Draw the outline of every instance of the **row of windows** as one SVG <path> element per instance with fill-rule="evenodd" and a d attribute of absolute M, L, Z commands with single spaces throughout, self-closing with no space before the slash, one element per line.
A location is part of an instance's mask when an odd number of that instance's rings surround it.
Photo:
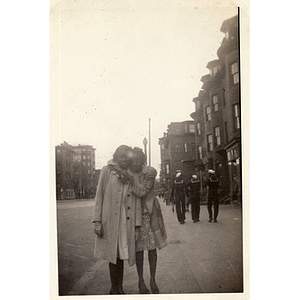
<path fill-rule="evenodd" d="M 232 83 L 235 84 L 239 83 L 239 75 L 238 64 L 239 63 L 235 62 L 230 65 L 231 75 Z M 209 73 L 211 76 L 215 76 L 218 71 L 219 71 L 221 67 L 220 66 L 216 66 L 209 70 Z"/>
<path fill-rule="evenodd" d="M 195 131 L 195 125 L 193 124 L 185 124 L 185 133 L 194 133 Z"/>
<path fill-rule="evenodd" d="M 188 146 L 188 143 L 184 143 L 183 145 L 183 149 L 182 149 L 182 145 L 180 144 L 175 144 L 174 149 L 174 153 L 181 153 L 182 150 L 183 150 L 184 153 L 188 153 L 189 152 L 194 153 L 196 148 L 196 147 L 195 143 L 190 143 L 190 146 Z"/>
<path fill-rule="evenodd" d="M 220 146 L 221 144 L 220 127 L 218 127 L 218 126 L 214 128 L 214 132 L 215 144 L 216 146 Z M 212 134 L 208 134 L 207 137 L 207 151 L 209 152 L 213 151 L 213 138 Z"/>
<path fill-rule="evenodd" d="M 240 117 L 239 104 L 235 104 L 234 106 L 233 104 L 234 116 L 234 121 L 235 129 L 240 129 Z M 206 119 L 207 121 L 211 121 L 211 111 L 210 106 L 207 106 L 206 109 Z M 201 126 L 199 121 L 196 125 L 197 135 L 201 135 Z M 227 127 L 227 123 L 225 120 L 226 125 Z M 215 103 L 216 105 L 218 104 L 216 103 Z"/>
<path fill-rule="evenodd" d="M 234 63 L 230 65 L 231 79 L 231 80 L 234 85 L 239 83 L 239 73 L 238 64 L 239 63 L 235 62 Z M 216 95 L 215 94 L 212 98 L 213 102 L 213 108 L 215 112 L 219 110 L 218 96 Z M 213 75 L 215 75 L 217 69 L 216 68 L 218 67 L 214 67 L 214 68 L 210 70 Z M 196 103 L 196 110 L 200 109 L 200 103 L 198 100 Z M 226 104 L 225 100 L 226 101 L 225 97 L 223 97 L 223 101 L 224 101 L 223 105 L 225 106 Z M 205 113 L 211 113 L 210 110 Z"/>

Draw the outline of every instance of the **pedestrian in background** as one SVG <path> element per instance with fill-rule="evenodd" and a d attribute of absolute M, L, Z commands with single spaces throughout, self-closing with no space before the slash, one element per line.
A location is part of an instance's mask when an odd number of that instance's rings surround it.
<path fill-rule="evenodd" d="M 173 203 L 175 203 L 177 218 L 180 224 L 184 224 L 185 222 L 185 212 L 186 208 L 185 205 L 185 192 L 186 186 L 184 181 L 180 172 L 178 172 L 175 177 L 175 179 L 172 186 L 171 196 Z"/>
<path fill-rule="evenodd" d="M 196 174 L 192 175 L 190 180 L 188 184 L 187 185 L 187 189 L 189 197 L 191 204 L 191 214 L 193 222 L 195 223 L 200 221 L 200 182 Z"/>
<path fill-rule="evenodd" d="M 206 181 L 206 185 L 208 189 L 208 202 L 207 206 L 209 215 L 209 222 L 212 222 L 213 219 L 215 223 L 217 220 L 219 209 L 218 189 L 219 181 L 215 174 L 215 171 L 211 169 L 208 170 L 208 174 L 209 178 Z M 212 216 L 212 205 L 214 209 L 214 213 Z"/>
<path fill-rule="evenodd" d="M 129 181 L 119 170 L 126 170 L 129 165 L 129 158 L 132 150 L 129 146 L 123 145 L 117 148 L 113 156 L 113 159 L 109 161 L 107 166 L 104 166 L 101 171 L 96 193 L 93 220 L 95 228 L 96 237 L 94 253 L 96 258 L 101 258 L 109 262 L 109 271 L 111 283 L 110 294 L 124 294 L 123 284 L 124 260 L 128 260 L 129 265 L 135 264 L 135 227 L 140 225 L 140 218 L 136 218 L 136 205 L 131 197 L 128 197 L 129 189 Z"/>
<path fill-rule="evenodd" d="M 162 214 L 159 203 L 154 192 L 155 178 L 157 174 L 155 168 L 145 165 L 146 158 L 141 148 L 134 148 L 132 157 L 131 158 L 129 168 L 133 175 L 134 181 L 132 182 L 131 191 L 134 196 L 142 198 L 141 204 L 142 212 L 142 216 L 141 227 L 139 227 L 136 242 L 136 262 L 138 277 L 139 279 L 138 286 L 140 294 L 149 294 L 149 291 L 145 283 L 143 275 L 144 257 L 144 251 L 148 251 L 148 258 L 150 273 L 150 286 L 152 294 L 158 294 L 159 290 L 155 279 L 157 263 L 157 248 L 160 249 L 167 245 L 166 239 L 167 237 Z"/>

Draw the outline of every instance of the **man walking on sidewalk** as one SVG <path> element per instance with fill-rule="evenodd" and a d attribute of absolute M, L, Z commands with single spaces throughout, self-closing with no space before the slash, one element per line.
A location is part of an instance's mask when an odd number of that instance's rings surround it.
<path fill-rule="evenodd" d="M 208 202 L 207 206 L 209 215 L 209 222 L 212 222 L 213 217 L 214 218 L 214 222 L 217 222 L 217 218 L 219 210 L 218 188 L 219 183 L 218 179 L 215 174 L 215 171 L 211 169 L 209 170 L 208 171 L 209 177 L 206 181 L 206 185 L 208 188 Z M 214 208 L 214 216 L 212 216 L 212 204 Z"/>
<path fill-rule="evenodd" d="M 185 188 L 186 188 L 184 180 L 183 182 L 182 173 L 178 172 L 172 186 L 171 197 L 175 203 L 176 207 L 177 218 L 181 225 L 185 223 Z"/>
<path fill-rule="evenodd" d="M 191 213 L 193 222 L 195 223 L 200 221 L 200 182 L 197 176 L 198 175 L 192 175 L 192 176 L 189 183 L 187 185 L 188 188 L 187 189 L 189 196 L 191 204 Z"/>

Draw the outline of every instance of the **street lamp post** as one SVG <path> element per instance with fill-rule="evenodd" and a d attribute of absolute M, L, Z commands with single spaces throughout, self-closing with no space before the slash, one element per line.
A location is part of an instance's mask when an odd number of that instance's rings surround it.
<path fill-rule="evenodd" d="M 147 146 L 148 140 L 147 142 L 146 136 L 143 140 L 144 148 L 145 158 L 145 162 L 147 165 Z"/>
<path fill-rule="evenodd" d="M 151 166 L 151 118 L 149 118 L 149 156 L 148 160 L 149 162 L 149 166 Z"/>

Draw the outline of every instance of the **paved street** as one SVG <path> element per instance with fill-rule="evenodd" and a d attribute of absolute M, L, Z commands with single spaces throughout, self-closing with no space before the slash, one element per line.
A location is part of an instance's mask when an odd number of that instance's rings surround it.
<path fill-rule="evenodd" d="M 185 224 L 181 225 L 177 222 L 176 214 L 172 212 L 171 207 L 160 201 L 168 236 L 168 246 L 158 252 L 157 282 L 159 286 L 161 294 L 202 293 L 232 293 L 243 292 L 242 228 L 242 210 L 239 204 L 220 205 L 218 223 L 209 223 L 206 205 L 201 206 L 200 223 L 192 223 L 190 212 L 186 214 L 187 219 Z M 108 268 L 108 262 L 94 260 L 93 255 L 94 239 L 93 226 L 91 222 L 94 200 L 70 200 L 57 202 L 58 234 L 59 289 L 60 295 L 103 295 L 108 294 L 110 287 Z M 135 266 L 131 267 L 125 261 L 124 288 L 125 294 L 139 294 L 137 285 L 138 279 Z M 145 282 L 149 287 L 149 271 L 147 258 L 145 254 L 145 264 L 144 268 Z"/>

